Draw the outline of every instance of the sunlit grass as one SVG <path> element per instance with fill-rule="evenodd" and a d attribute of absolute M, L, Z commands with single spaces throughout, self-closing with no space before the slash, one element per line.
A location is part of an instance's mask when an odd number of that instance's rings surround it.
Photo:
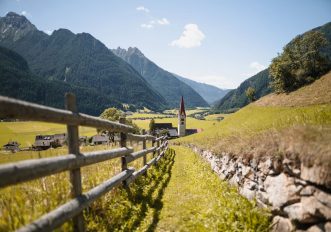
<path fill-rule="evenodd" d="M 153 118 L 168 117 L 172 117 L 175 115 L 159 114 L 155 114 L 139 113 L 134 113 L 131 115 L 127 116 L 127 118 L 133 118 L 131 119 L 140 118 Z"/>
<path fill-rule="evenodd" d="M 66 133 L 66 126 L 62 124 L 48 123 L 42 122 L 23 121 L 19 122 L 0 122 L 0 146 L 2 146 L 10 140 L 14 141 L 18 141 L 22 147 L 27 147 L 31 146 L 34 142 L 36 135 L 41 134 L 45 135 L 61 133 Z M 88 127 L 80 127 L 79 129 L 80 135 L 88 136 L 92 136 L 96 134 L 96 129 Z"/>
<path fill-rule="evenodd" d="M 70 200 L 70 185 L 69 172 L 64 172 L 52 175 L 42 178 L 16 185 L 4 188 L 0 190 L 0 231 L 13 231 L 26 224 L 29 223 L 62 204 Z M 121 171 L 121 164 L 120 159 L 115 159 L 88 166 L 82 168 L 82 175 L 83 191 L 87 191 L 115 175 Z M 11 162 L 34 158 L 41 158 L 67 154 L 66 147 L 38 152 L 34 151 L 27 153 L 21 152 L 1 156 L 1 163 Z M 82 152 L 110 149 L 114 147 L 104 145 L 104 146 L 88 146 L 80 148 Z M 129 164 L 137 170 L 143 166 L 143 160 L 139 159 Z M 109 208 L 109 205 L 104 205 L 100 212 L 97 212 L 101 218 L 104 213 L 109 213 L 105 207 Z M 114 190 L 109 194 L 113 197 L 117 198 L 118 194 L 123 194 L 118 190 Z M 62 228 L 63 231 L 71 230 L 70 223 L 66 223 Z M 142 148 L 140 144 L 133 143 L 133 148 L 137 150 Z M 93 219 L 90 214 L 87 214 L 88 222 L 94 224 Z M 112 200 L 115 205 L 121 203 L 116 200 Z M 151 159 L 153 155 L 149 154 L 147 160 Z M 149 142 L 148 147 L 152 146 Z"/>
<path fill-rule="evenodd" d="M 239 195 L 236 189 L 229 186 L 227 182 L 221 181 L 217 175 L 211 170 L 208 163 L 202 160 L 200 156 L 194 153 L 188 148 L 174 146 L 176 153 L 175 161 L 172 172 L 172 176 L 168 186 L 165 191 L 163 199 L 163 208 L 160 215 L 160 220 L 158 225 L 156 231 L 267 231 L 269 224 L 269 216 L 267 212 L 262 209 L 258 209 L 255 203 L 250 201 Z"/>
<path fill-rule="evenodd" d="M 300 107 L 262 107 L 250 105 L 228 116 L 223 120 L 219 122 L 215 121 L 209 121 L 203 132 L 178 139 L 177 141 L 188 143 L 192 143 L 206 148 L 210 148 L 216 144 L 218 140 L 231 135 L 231 136 L 238 135 L 236 136 L 247 135 L 253 135 L 266 130 L 275 129 L 279 129 L 299 125 L 331 125 L 331 105 L 319 105 Z"/>

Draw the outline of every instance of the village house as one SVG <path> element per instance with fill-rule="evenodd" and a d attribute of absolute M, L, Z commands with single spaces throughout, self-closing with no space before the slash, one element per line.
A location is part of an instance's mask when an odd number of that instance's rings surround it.
<path fill-rule="evenodd" d="M 55 142 L 56 142 L 62 146 L 66 143 L 67 138 L 67 134 L 66 133 L 62 133 L 60 134 L 56 134 L 52 135 Z"/>
<path fill-rule="evenodd" d="M 100 135 L 95 135 L 91 137 L 91 144 L 94 145 L 109 144 L 109 138 L 108 136 Z"/>
<path fill-rule="evenodd" d="M 3 145 L 3 149 L 7 151 L 16 152 L 20 151 L 20 147 L 19 149 L 20 144 L 16 141 L 9 141 L 7 144 Z"/>

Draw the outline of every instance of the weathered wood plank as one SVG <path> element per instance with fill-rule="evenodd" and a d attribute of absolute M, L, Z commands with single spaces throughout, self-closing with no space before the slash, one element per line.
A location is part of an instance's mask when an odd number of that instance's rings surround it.
<path fill-rule="evenodd" d="M 67 125 L 68 143 L 68 150 L 70 154 L 73 154 L 77 156 L 77 157 L 81 156 L 80 152 L 79 151 L 79 138 L 78 125 Z M 82 194 L 82 189 L 81 172 L 80 167 L 77 168 L 70 171 L 71 193 L 72 198 L 76 198 Z M 73 114 L 77 114 L 78 113 L 77 109 L 76 100 L 76 96 L 70 93 L 66 93 L 65 99 L 66 97 L 65 105 L 67 110 L 70 110 Z M 73 218 L 73 229 L 74 231 L 83 232 L 85 231 L 84 220 L 83 214 L 81 213 L 79 214 Z"/>
<path fill-rule="evenodd" d="M 5 187 L 10 185 L 19 183 L 35 179 L 54 174 L 65 171 L 70 170 L 89 165 L 124 156 L 133 152 L 133 149 L 124 147 L 111 150 L 98 151 L 94 152 L 85 153 L 80 156 L 76 156 L 71 154 L 68 155 L 55 157 L 38 159 L 28 160 L 12 163 L 0 165 L 0 187 Z"/>
<path fill-rule="evenodd" d="M 145 165 L 140 169 L 139 170 L 134 172 L 134 173 L 126 180 L 128 185 L 129 184 L 131 183 L 141 175 L 145 173 L 146 173 L 147 170 L 155 163 L 157 158 L 156 157 L 152 159 Z"/>
<path fill-rule="evenodd" d="M 126 163 L 129 163 L 150 153 L 156 150 L 156 147 L 152 147 L 152 148 L 145 149 L 140 151 L 135 152 L 126 156 Z"/>
<path fill-rule="evenodd" d="M 147 158 L 145 154 L 143 157 L 143 166 L 146 165 L 147 162 Z M 147 148 L 146 143 L 146 139 L 144 139 L 143 142 L 143 150 L 145 150 Z M 142 134 L 145 134 L 145 130 L 143 128 Z"/>
<path fill-rule="evenodd" d="M 155 142 L 161 141 L 162 140 L 166 138 L 166 136 L 159 136 L 161 137 L 157 137 L 155 140 Z"/>
<path fill-rule="evenodd" d="M 11 98 L 0 96 L 0 118 L 8 118 L 23 119 L 28 120 L 49 122 L 73 125 L 78 125 L 92 127 L 96 128 L 105 129 L 116 132 L 129 132 L 133 130 L 131 126 L 118 123 L 107 120 L 102 119 L 81 113 L 77 114 L 72 113 L 71 111 L 54 108 L 36 104 Z"/>
<path fill-rule="evenodd" d="M 51 231 L 60 226 L 68 220 L 72 218 L 81 212 L 85 208 L 104 194 L 120 184 L 130 176 L 134 171 L 134 169 L 127 169 L 101 184 L 87 192 L 61 206 L 50 212 L 46 214 L 39 219 L 28 225 L 18 230 L 18 232 L 24 232 L 47 231 Z"/>
<path fill-rule="evenodd" d="M 127 136 L 128 139 L 138 141 L 151 140 L 155 139 L 155 137 L 150 135 L 138 135 L 130 133 L 128 133 Z"/>

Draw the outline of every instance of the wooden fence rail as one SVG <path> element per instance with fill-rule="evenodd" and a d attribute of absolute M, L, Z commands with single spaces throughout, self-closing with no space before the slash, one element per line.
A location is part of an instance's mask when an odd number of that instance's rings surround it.
<path fill-rule="evenodd" d="M 62 110 L 31 103 L 6 97 L 0 96 L 0 118 L 11 118 L 67 124 L 68 142 L 68 155 L 56 157 L 27 160 L 8 164 L 0 165 L 0 187 L 4 187 L 43 177 L 65 171 L 70 171 L 71 190 L 72 200 L 60 206 L 28 225 L 17 231 L 50 231 L 60 226 L 68 220 L 73 219 L 73 226 L 74 231 L 85 231 L 84 220 L 82 211 L 101 196 L 120 184 L 128 185 L 138 177 L 145 173 L 151 166 L 159 161 L 164 155 L 168 147 L 167 136 L 156 137 L 149 135 L 140 135 L 132 134 L 133 128 L 125 124 L 125 118 L 121 118 L 119 123 L 113 122 L 88 115 L 78 113 L 76 106 L 76 100 L 74 95 L 69 93 L 66 97 L 65 105 L 67 110 Z M 120 133 L 120 143 L 121 147 L 116 149 L 84 153 L 80 153 L 79 146 L 78 126 L 86 126 Z M 122 162 L 122 171 L 110 179 L 97 186 L 85 193 L 82 193 L 81 173 L 80 168 L 84 166 L 90 165 L 116 158 L 121 158 Z M 127 147 L 127 139 L 134 141 L 143 141 L 143 150 L 134 152 L 132 148 Z M 138 158 L 143 158 L 143 167 L 136 171 L 127 165 Z M 148 163 L 146 157 L 148 153 L 153 153 L 153 157 Z M 147 149 L 146 144 L 148 140 L 152 140 L 152 147 Z"/>

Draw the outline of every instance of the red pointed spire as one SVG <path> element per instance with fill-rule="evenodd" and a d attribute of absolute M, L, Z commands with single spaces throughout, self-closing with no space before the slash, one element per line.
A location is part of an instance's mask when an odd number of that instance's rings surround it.
<path fill-rule="evenodd" d="M 185 115 L 186 118 L 186 114 L 185 109 L 183 96 L 182 95 L 180 106 L 179 115 Z"/>

